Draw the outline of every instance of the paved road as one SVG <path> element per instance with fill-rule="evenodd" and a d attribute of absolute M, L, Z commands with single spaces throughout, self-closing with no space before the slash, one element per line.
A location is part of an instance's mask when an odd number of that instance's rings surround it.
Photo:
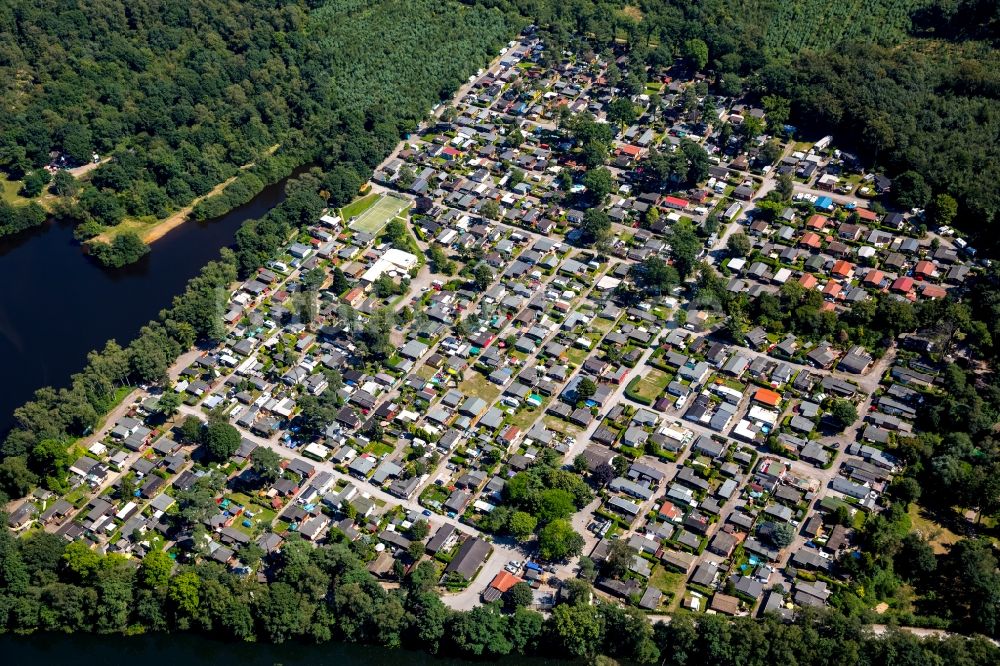
<path fill-rule="evenodd" d="M 852 204 L 860 208 L 868 208 L 869 204 L 868 200 L 848 195 L 843 195 L 833 192 L 809 187 L 800 183 L 796 182 L 794 186 L 795 193 L 809 194 L 818 197 L 829 197 L 831 200 L 840 205 Z"/>
<path fill-rule="evenodd" d="M 296 450 L 281 444 L 276 435 L 270 439 L 264 438 L 240 428 L 241 435 L 258 445 L 270 449 L 285 459 L 306 461 L 318 470 L 329 472 L 335 479 L 349 482 L 369 497 L 390 504 L 398 505 L 418 513 L 423 512 L 423 507 L 413 500 L 402 500 L 365 481 L 341 472 L 329 461 L 319 462 L 300 455 Z M 446 516 L 434 514 L 427 519 L 435 528 L 445 524 L 450 524 L 466 534 L 476 535 L 480 534 L 477 530 Z M 203 419 L 204 414 L 199 407 L 181 405 L 180 412 L 182 416 L 193 415 Z"/>
<path fill-rule="evenodd" d="M 719 237 L 715 244 L 709 248 L 708 256 L 716 256 L 725 251 L 727 241 L 730 235 L 744 229 L 743 225 L 736 222 L 727 223 L 723 232 Z M 762 200 L 769 192 L 773 190 L 777 182 L 777 170 L 773 169 L 764 176 L 760 186 L 754 195 L 752 201 Z M 778 161 L 779 161 L 791 153 L 794 144 L 790 141 L 785 147 Z M 745 204 L 744 212 L 753 206 L 751 201 Z"/>

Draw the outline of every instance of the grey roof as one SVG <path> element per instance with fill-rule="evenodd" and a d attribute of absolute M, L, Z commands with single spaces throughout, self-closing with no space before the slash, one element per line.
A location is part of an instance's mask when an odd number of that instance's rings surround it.
<path fill-rule="evenodd" d="M 467 580 L 471 580 L 479 568 L 486 560 L 492 550 L 492 546 L 486 541 L 477 537 L 469 537 L 463 543 L 458 552 L 445 569 L 445 573 L 457 573 Z"/>

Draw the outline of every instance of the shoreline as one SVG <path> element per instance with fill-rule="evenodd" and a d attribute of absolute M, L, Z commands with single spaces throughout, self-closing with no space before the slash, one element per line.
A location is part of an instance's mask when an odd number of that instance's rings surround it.
<path fill-rule="evenodd" d="M 223 193 L 227 187 L 238 179 L 239 174 L 230 177 L 214 186 L 209 192 L 192 200 L 189 204 L 165 218 L 152 223 L 147 224 L 135 219 L 126 219 L 114 227 L 107 229 L 85 243 L 96 242 L 110 243 L 120 232 L 133 231 L 137 233 L 143 242 L 149 245 L 164 237 L 168 233 L 189 221 L 189 216 L 196 206 L 202 202 Z M 266 157 L 272 155 L 279 149 L 281 144 L 274 144 L 265 153 Z M 256 162 L 252 162 L 239 168 L 241 172 L 250 169 L 255 166 Z M 269 187 L 273 183 L 264 185 Z"/>
<path fill-rule="evenodd" d="M 106 230 L 84 243 L 85 246 L 91 243 L 97 242 L 110 243 L 119 234 L 131 231 L 137 233 L 143 242 L 150 245 L 163 237 L 171 231 L 188 222 L 190 213 L 193 211 L 194 207 L 204 200 L 222 193 L 231 183 L 235 182 L 237 176 L 233 176 L 218 184 L 206 194 L 196 198 L 188 205 L 163 219 L 147 225 L 133 219 L 126 219 L 120 224 Z"/>

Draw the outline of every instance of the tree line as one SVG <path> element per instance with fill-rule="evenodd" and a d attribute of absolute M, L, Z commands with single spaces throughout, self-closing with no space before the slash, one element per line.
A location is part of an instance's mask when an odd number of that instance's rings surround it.
<path fill-rule="evenodd" d="M 284 543 L 280 552 L 269 555 L 249 544 L 240 555 L 267 573 L 268 583 L 237 574 L 216 563 L 178 564 L 162 551 L 151 551 L 135 566 L 118 554 L 101 555 L 80 542 L 67 544 L 60 536 L 40 532 L 19 540 L 5 530 L 0 536 L 0 630 L 25 633 L 43 631 L 121 634 L 142 631 L 196 631 L 226 640 L 323 643 L 332 640 L 420 649 L 435 654 L 488 659 L 530 655 L 570 659 L 593 659 L 601 655 L 634 663 L 679 666 L 698 664 L 801 664 L 820 665 L 973 664 L 996 663 L 1000 652 L 984 639 L 923 639 L 891 629 L 884 637 L 873 637 L 859 622 L 833 611 L 805 611 L 791 624 L 770 617 L 760 620 L 679 613 L 668 623 L 651 624 L 639 611 L 601 602 L 591 603 L 590 587 L 582 580 L 564 590 L 548 618 L 526 607 L 531 597 L 518 585 L 500 601 L 460 613 L 447 608 L 433 590 L 440 576 L 439 566 L 428 559 L 401 571 L 398 589 L 385 590 L 366 569 L 365 562 L 375 551 L 365 538 L 351 543 L 336 528 L 329 544 L 318 548 L 296 537 Z"/>
<path fill-rule="evenodd" d="M 16 426 L 7 434 L 2 447 L 3 460 L 0 464 L 0 495 L 7 497 L 22 497 L 40 482 L 54 491 L 63 489 L 67 465 L 66 452 L 74 440 L 91 431 L 123 395 L 119 389 L 140 383 L 147 384 L 165 381 L 168 367 L 198 340 L 221 340 L 225 333 L 222 319 L 223 309 L 228 300 L 228 287 L 237 278 L 235 254 L 223 249 L 220 259 L 209 263 L 188 284 L 184 292 L 174 298 L 172 305 L 142 328 L 136 338 L 124 348 L 112 339 L 101 349 L 90 353 L 83 371 L 72 376 L 69 387 L 39 389 L 32 400 L 15 410 Z"/>

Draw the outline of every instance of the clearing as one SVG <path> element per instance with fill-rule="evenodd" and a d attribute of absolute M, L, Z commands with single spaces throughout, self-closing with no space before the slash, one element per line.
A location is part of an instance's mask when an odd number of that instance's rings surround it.
<path fill-rule="evenodd" d="M 958 541 L 962 537 L 936 522 L 928 511 L 915 503 L 911 503 L 908 513 L 912 530 L 919 532 L 930 544 L 935 554 L 942 554 L 947 552 L 947 547 Z"/>
<path fill-rule="evenodd" d="M 110 242 L 118 235 L 125 232 L 134 232 L 147 244 L 154 242 L 189 220 L 189 215 L 198 203 L 221 194 L 229 185 L 237 180 L 237 176 L 232 176 L 214 187 L 204 195 L 195 198 L 188 204 L 167 217 L 159 220 L 153 216 L 148 216 L 141 218 L 127 218 L 117 225 L 109 228 L 93 239 L 99 242 Z M 267 149 L 266 154 L 271 156 L 281 145 L 275 144 Z M 86 165 L 87 169 L 80 173 L 85 174 L 100 165 Z M 245 170 L 252 168 L 256 163 L 252 162 L 239 168 Z M 108 161 L 107 157 L 101 163 Z"/>
<path fill-rule="evenodd" d="M 127 232 L 135 232 L 147 245 L 161 238 L 169 232 L 188 221 L 188 216 L 197 204 L 206 199 L 220 194 L 230 184 L 236 180 L 236 175 L 215 186 L 214 188 L 204 195 L 193 199 L 190 204 L 161 220 L 151 216 L 142 218 L 127 218 L 117 225 L 107 229 L 93 239 L 99 242 L 111 242 L 117 235 Z"/>

